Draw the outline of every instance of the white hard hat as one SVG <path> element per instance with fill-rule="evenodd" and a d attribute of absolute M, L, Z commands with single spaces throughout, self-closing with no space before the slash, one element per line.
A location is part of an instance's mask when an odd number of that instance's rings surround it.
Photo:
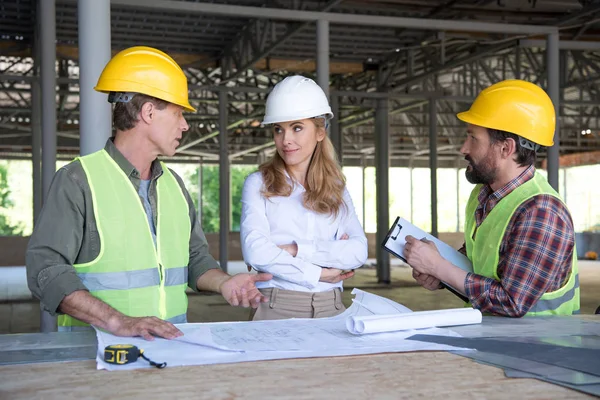
<path fill-rule="evenodd" d="M 327 119 L 333 118 L 333 114 L 329 105 L 327 97 L 321 88 L 312 79 L 301 76 L 291 76 L 286 78 L 275 86 L 269 95 L 266 102 L 266 111 L 262 124 L 272 124 L 280 122 L 292 121 L 316 117 L 323 116 Z"/>

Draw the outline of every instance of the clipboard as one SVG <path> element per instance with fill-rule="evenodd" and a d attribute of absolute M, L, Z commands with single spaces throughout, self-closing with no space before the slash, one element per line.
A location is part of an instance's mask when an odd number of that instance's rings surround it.
<path fill-rule="evenodd" d="M 408 221 L 400 217 L 397 217 L 387 234 L 381 246 L 387 251 L 405 262 L 407 262 L 403 255 L 406 236 L 410 235 L 419 239 L 425 238 L 435 243 L 436 247 L 442 256 L 456 266 L 467 272 L 473 272 L 472 263 L 467 257 L 442 241 L 412 224 Z M 446 283 L 442 281 L 442 285 L 451 292 L 466 302 L 469 302 L 468 298 Z"/>

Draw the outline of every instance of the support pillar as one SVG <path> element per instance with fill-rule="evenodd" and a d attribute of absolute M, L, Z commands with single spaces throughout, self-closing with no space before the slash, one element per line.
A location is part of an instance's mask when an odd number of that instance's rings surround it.
<path fill-rule="evenodd" d="M 86 155 L 104 148 L 106 141 L 111 135 L 111 107 L 107 100 L 106 94 L 96 92 L 94 88 L 102 71 L 111 57 L 111 37 L 110 0 L 78 0 L 79 61 L 80 131 L 80 155 Z"/>

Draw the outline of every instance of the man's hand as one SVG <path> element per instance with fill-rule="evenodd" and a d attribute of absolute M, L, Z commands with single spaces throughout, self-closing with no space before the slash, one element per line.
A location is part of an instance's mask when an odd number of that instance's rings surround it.
<path fill-rule="evenodd" d="M 78 290 L 64 297 L 60 305 L 60 311 L 73 317 L 107 331 L 117 336 L 127 337 L 140 336 L 147 340 L 154 340 L 154 337 L 161 337 L 167 339 L 173 339 L 181 336 L 184 334 L 171 323 L 155 317 L 130 317 L 123 314 L 101 300 L 92 296 L 90 293 L 84 290 Z"/>
<path fill-rule="evenodd" d="M 167 339 L 174 339 L 183 335 L 183 333 L 171 323 L 160 319 L 156 317 L 130 317 L 123 315 L 113 317 L 108 322 L 107 330 L 111 333 L 117 336 L 127 337 L 140 336 L 147 340 L 152 341 L 155 336 Z"/>
<path fill-rule="evenodd" d="M 322 268 L 321 273 L 320 281 L 330 283 L 337 283 L 346 279 L 350 278 L 354 276 L 354 271 L 345 272 L 342 270 L 335 268 Z"/>
<path fill-rule="evenodd" d="M 441 256 L 437 248 L 433 242 L 426 239 L 419 240 L 410 235 L 406 237 L 406 244 L 404 248 L 404 256 L 408 264 L 419 273 L 437 277 L 437 268 L 444 260 Z"/>
<path fill-rule="evenodd" d="M 420 273 L 414 269 L 412 271 L 412 275 L 418 284 L 427 289 L 432 291 L 440 289 L 441 281 L 433 276 L 422 273 Z"/>
<path fill-rule="evenodd" d="M 267 281 L 272 279 L 272 275 L 266 273 L 250 274 L 242 273 L 230 277 L 220 284 L 219 291 L 228 303 L 233 306 L 237 306 L 257 308 L 261 302 L 267 302 L 269 299 L 262 295 L 257 288 L 255 283 L 259 281 Z"/>

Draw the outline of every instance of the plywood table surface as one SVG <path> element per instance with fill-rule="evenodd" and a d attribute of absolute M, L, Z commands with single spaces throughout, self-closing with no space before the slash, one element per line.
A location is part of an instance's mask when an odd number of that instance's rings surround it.
<path fill-rule="evenodd" d="M 95 361 L 44 363 L 0 366 L 0 399 L 85 399 L 89 398 L 108 399 L 122 398 L 131 399 L 170 399 L 174 398 L 199 399 L 329 398 L 352 399 L 450 398 L 471 399 L 493 398 L 516 399 L 557 399 L 590 398 L 584 394 L 558 386 L 532 379 L 507 379 L 501 369 L 479 364 L 468 359 L 444 352 L 416 352 L 328 358 L 298 359 L 227 364 L 110 372 L 97 370 Z"/>

